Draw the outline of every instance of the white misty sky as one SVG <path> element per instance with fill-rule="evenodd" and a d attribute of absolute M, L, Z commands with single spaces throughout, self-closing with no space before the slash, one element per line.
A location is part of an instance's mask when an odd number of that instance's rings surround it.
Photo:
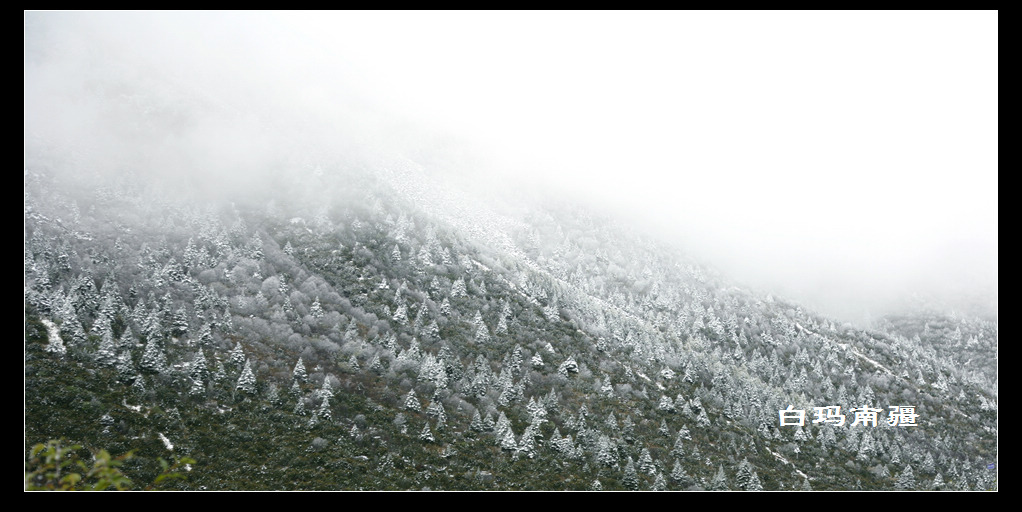
<path fill-rule="evenodd" d="M 502 162 L 542 183 L 562 185 L 677 228 L 699 246 L 709 246 L 713 259 L 746 280 L 766 284 L 784 283 L 794 293 L 838 303 L 888 295 L 925 284 L 927 292 L 996 285 L 997 207 L 997 12 L 649 12 L 491 13 L 350 13 L 288 20 L 309 30 L 323 45 L 339 49 L 364 74 L 365 84 L 396 110 L 493 148 Z"/>
<path fill-rule="evenodd" d="M 446 133 L 490 156 L 490 167 L 520 174 L 529 183 L 565 188 L 664 227 L 731 273 L 754 284 L 779 285 L 796 295 L 855 310 L 908 289 L 957 294 L 981 286 L 997 288 L 997 12 L 280 12 L 276 13 L 38 15 L 60 29 L 91 19 L 106 49 L 121 47 L 135 59 L 171 69 L 167 76 L 263 104 L 272 103 L 344 116 L 357 128 L 377 121 L 359 118 L 352 101 L 382 106 L 389 114 L 412 124 Z M 33 128 L 34 87 L 26 70 L 26 131 Z M 26 23 L 26 43 L 44 33 L 33 23 Z"/>

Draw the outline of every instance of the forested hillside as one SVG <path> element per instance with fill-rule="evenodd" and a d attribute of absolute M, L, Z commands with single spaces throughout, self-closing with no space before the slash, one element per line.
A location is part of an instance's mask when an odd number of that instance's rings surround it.
<path fill-rule="evenodd" d="M 135 450 L 122 471 L 136 482 L 151 482 L 161 470 L 158 460 L 186 456 L 197 462 L 168 488 L 252 490 L 465 490 L 796 490 L 995 490 L 997 451 L 997 325 L 993 319 L 934 311 L 884 318 L 865 330 L 818 315 L 806 307 L 744 288 L 664 242 L 579 205 L 544 203 L 509 214 L 447 186 L 408 159 L 369 165 L 284 163 L 274 186 L 211 200 L 173 184 L 138 176 L 68 171 L 74 160 L 28 159 L 24 175 L 25 447 L 57 438 L 116 455 Z M 839 406 L 847 421 L 819 421 L 814 408 Z M 784 409 L 806 411 L 802 426 L 782 424 Z M 876 423 L 855 422 L 855 408 L 875 409 Z"/>

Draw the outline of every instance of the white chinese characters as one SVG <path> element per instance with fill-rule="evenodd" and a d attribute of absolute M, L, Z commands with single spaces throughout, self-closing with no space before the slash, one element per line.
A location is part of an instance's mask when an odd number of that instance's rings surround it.
<path fill-rule="evenodd" d="M 887 420 L 888 425 L 902 427 L 918 426 L 917 419 L 920 415 L 915 413 L 915 406 L 889 406 L 890 411 Z M 845 426 L 847 417 L 841 413 L 841 406 L 812 407 L 816 416 L 812 424 L 822 423 L 837 426 Z M 863 405 L 850 411 L 855 416 L 850 426 L 866 426 L 877 427 L 879 419 L 879 415 L 884 410 Z M 778 410 L 780 426 L 805 426 L 805 410 L 796 410 L 790 403 L 786 409 Z"/>
<path fill-rule="evenodd" d="M 780 424 L 781 426 L 790 425 L 804 426 L 805 418 L 805 410 L 793 410 L 793 406 L 789 404 L 786 410 L 779 410 Z"/>

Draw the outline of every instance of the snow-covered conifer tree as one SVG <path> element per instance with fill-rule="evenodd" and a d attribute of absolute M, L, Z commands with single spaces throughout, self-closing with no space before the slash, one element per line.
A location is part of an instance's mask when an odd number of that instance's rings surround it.
<path fill-rule="evenodd" d="M 644 473 L 651 475 L 653 475 L 656 470 L 656 467 L 653 461 L 650 453 L 648 448 L 644 447 L 641 452 L 638 465 L 638 469 Z"/>
<path fill-rule="evenodd" d="M 618 459 L 617 450 L 613 443 L 607 435 L 601 435 L 597 444 L 597 462 L 606 467 L 611 467 L 617 464 Z"/>
<path fill-rule="evenodd" d="M 251 368 L 250 361 L 246 360 L 242 371 L 236 386 L 236 390 L 240 391 L 251 396 L 256 393 L 256 378 Z"/>
<path fill-rule="evenodd" d="M 325 313 L 321 305 L 318 296 L 311 306 L 309 311 L 311 316 L 316 319 L 321 318 L 325 315 Z"/>
<path fill-rule="evenodd" d="M 718 470 L 714 477 L 710 483 L 708 490 L 715 491 L 724 491 L 729 490 L 729 484 L 726 476 L 723 469 L 722 465 L 718 465 Z"/>
<path fill-rule="evenodd" d="M 478 344 L 487 344 L 490 340 L 490 335 L 488 330 L 485 324 L 480 323 L 476 331 L 475 336 L 475 342 Z"/>
<path fill-rule="evenodd" d="M 307 381 L 308 375 L 301 357 L 298 361 L 292 372 L 293 381 L 297 383 L 303 383 Z"/>
<path fill-rule="evenodd" d="M 145 348 L 140 365 L 143 370 L 150 373 L 164 373 L 167 369 L 167 361 L 161 343 L 155 339 L 150 339 Z"/>
<path fill-rule="evenodd" d="M 316 413 L 319 418 L 325 421 L 330 421 L 332 417 L 331 410 L 330 412 L 329 396 L 323 396 L 323 398 L 320 406 Z"/>
<path fill-rule="evenodd" d="M 411 389 L 403 401 L 405 409 L 416 411 L 421 411 L 421 404 L 415 394 L 414 389 Z"/>
<path fill-rule="evenodd" d="M 736 478 L 736 483 L 740 489 L 748 491 L 759 491 L 763 490 L 762 486 L 754 469 L 747 459 L 744 459 L 739 465 L 735 478 Z"/>
<path fill-rule="evenodd" d="M 639 486 L 639 480 L 637 470 L 633 460 L 629 455 L 624 470 L 624 475 L 622 478 L 622 482 L 627 489 L 632 490 L 638 490 Z"/>
<path fill-rule="evenodd" d="M 458 297 L 467 296 L 467 292 L 465 283 L 464 279 L 459 277 L 453 284 L 450 296 L 453 297 Z"/>
<path fill-rule="evenodd" d="M 425 442 L 429 442 L 430 443 L 435 442 L 435 438 L 429 426 L 428 422 L 425 423 L 422 431 L 420 434 L 419 439 Z"/>
<path fill-rule="evenodd" d="M 229 356 L 228 361 L 228 365 L 234 369 L 241 368 L 247 361 L 247 360 L 240 342 L 237 342 L 235 346 L 232 350 Z"/>
<path fill-rule="evenodd" d="M 651 489 L 655 491 L 666 491 L 667 489 L 666 481 L 662 473 L 656 472 L 654 480 Z"/>
<path fill-rule="evenodd" d="M 896 490 L 911 490 L 915 488 L 915 480 L 911 465 L 908 465 L 898 477 L 895 486 Z"/>

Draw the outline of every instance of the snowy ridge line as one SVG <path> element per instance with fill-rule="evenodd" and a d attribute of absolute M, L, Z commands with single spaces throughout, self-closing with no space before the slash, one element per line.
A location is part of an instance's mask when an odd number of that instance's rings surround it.
<path fill-rule="evenodd" d="M 421 179 L 421 165 L 407 159 L 397 166 L 383 166 L 387 183 L 405 198 L 416 203 L 427 213 L 446 222 L 461 231 L 472 235 L 491 249 L 496 249 L 521 262 L 528 268 L 547 277 L 571 290 L 579 291 L 574 285 L 556 276 L 536 263 L 523 252 L 499 226 L 514 226 L 522 223 L 496 214 L 483 207 L 473 207 L 470 200 L 458 200 L 462 193 Z M 648 330 L 653 330 L 647 320 L 602 299 L 583 292 L 577 294 L 584 296 L 605 310 L 612 310 Z M 490 270 L 476 260 L 471 261 L 485 270 Z M 526 294 L 514 287 L 513 289 L 529 298 Z M 480 222 L 472 221 L 477 218 Z"/>
<path fill-rule="evenodd" d="M 385 182 L 404 198 L 420 206 L 424 212 L 444 221 L 466 233 L 470 234 L 490 248 L 500 249 L 517 258 L 524 259 L 525 255 L 513 242 L 507 234 L 504 228 L 511 228 L 520 223 L 494 213 L 484 206 L 476 204 L 459 191 L 448 187 L 440 186 L 422 178 L 422 166 L 408 159 L 404 159 L 392 165 L 380 166 L 385 170 L 382 174 Z"/>

